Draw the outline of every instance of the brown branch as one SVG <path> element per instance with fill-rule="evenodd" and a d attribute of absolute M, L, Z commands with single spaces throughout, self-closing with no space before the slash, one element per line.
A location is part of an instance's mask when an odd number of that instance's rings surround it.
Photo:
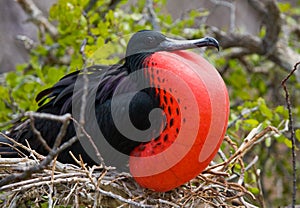
<path fill-rule="evenodd" d="M 32 0 L 16 0 L 23 9 L 30 17 L 31 19 L 36 25 L 41 26 L 42 26 L 50 33 L 51 37 L 55 39 L 58 35 L 58 32 L 55 26 L 50 23 L 47 18 L 43 15 L 42 11 L 38 8 Z"/>
<path fill-rule="evenodd" d="M 146 7 L 148 13 L 149 19 L 150 22 L 154 30 L 158 31 L 162 30 L 161 29 L 158 23 L 158 19 L 153 7 L 154 2 L 152 1 L 154 0 L 147 0 L 146 3 L 145 7 Z"/>
<path fill-rule="evenodd" d="M 110 10 L 114 10 L 121 1 L 122 0 L 111 0 L 108 6 L 109 11 Z"/>
<path fill-rule="evenodd" d="M 287 88 L 286 83 L 289 79 L 294 73 L 298 68 L 298 67 L 300 64 L 300 62 L 297 62 L 294 66 L 292 71 L 282 80 L 281 84 L 285 92 L 286 103 L 287 105 L 289 117 L 289 130 L 291 134 L 290 137 L 290 139 L 292 143 L 292 158 L 293 178 L 293 184 L 292 203 L 292 207 L 294 208 L 296 203 L 297 184 L 296 169 L 297 171 L 296 162 L 296 146 L 295 135 L 295 131 L 293 123 L 292 106 L 291 104 L 289 92 Z"/>
<path fill-rule="evenodd" d="M 263 44 L 268 53 L 274 49 L 279 38 L 279 36 L 281 29 L 281 21 L 279 8 L 277 6 L 276 2 L 273 0 L 266 0 L 265 7 L 266 13 L 266 18 L 263 18 L 263 21 L 266 27 L 266 34 L 263 39 Z"/>
<path fill-rule="evenodd" d="M 69 122 L 71 118 L 70 114 L 66 114 L 62 116 L 58 116 L 49 114 L 37 113 L 27 112 L 29 113 L 25 113 L 25 115 L 27 114 L 31 116 L 44 117 L 42 118 L 55 119 L 60 120 L 62 123 L 62 127 L 61 125 L 60 131 L 55 141 L 55 143 L 53 147 L 45 159 L 44 159 L 38 164 L 29 168 L 22 173 L 18 174 L 13 174 L 6 177 L 0 181 L 0 187 L 13 182 L 16 181 L 28 178 L 29 177 L 34 173 L 42 171 L 45 167 L 49 165 L 57 155 L 77 141 L 78 141 L 78 138 L 76 137 L 71 138 L 71 139 L 64 143 L 59 147 L 60 143 L 66 132 L 67 127 Z"/>
<path fill-rule="evenodd" d="M 256 106 L 250 109 L 246 108 L 241 111 L 241 113 L 236 117 L 238 118 L 236 118 L 228 124 L 227 129 L 233 127 L 231 126 L 235 125 L 236 122 L 244 118 L 248 115 L 249 115 L 254 112 L 255 112 L 259 109 L 258 106 Z"/>
<path fill-rule="evenodd" d="M 223 1 L 217 0 L 211 0 L 209 1 L 216 5 L 220 5 L 226 7 L 230 9 L 230 24 L 229 31 L 232 32 L 233 32 L 235 28 L 236 16 L 236 2 Z"/>
<path fill-rule="evenodd" d="M 227 33 L 215 27 L 207 27 L 215 36 L 218 40 L 223 49 L 233 48 L 237 47 L 242 49 L 236 52 L 233 56 L 239 58 L 247 55 L 254 54 L 264 55 L 267 59 L 273 62 L 287 71 L 291 71 L 293 67 L 292 63 L 296 63 L 299 58 L 299 54 L 295 51 L 288 45 L 288 41 L 282 38 L 279 38 L 279 36 L 282 31 L 282 21 L 278 7 L 275 0 L 267 0 L 263 1 L 255 0 L 249 0 L 249 4 L 256 10 L 261 17 L 263 21 L 263 25 L 266 29 L 266 35 L 262 38 L 249 34 Z M 296 76 L 298 81 L 300 82 L 300 72 L 296 72 Z"/>
<path fill-rule="evenodd" d="M 276 127 L 269 126 L 262 130 L 261 129 L 261 125 L 259 125 L 259 126 L 253 129 L 252 130 L 244 140 L 242 144 L 240 145 L 238 149 L 235 150 L 234 154 L 233 154 L 225 161 L 216 165 L 211 166 L 205 169 L 207 170 L 204 171 L 209 171 L 216 168 L 221 167 L 226 168 L 229 164 L 233 163 L 238 160 L 242 157 L 256 144 L 257 144 L 259 140 L 261 142 L 260 138 L 265 138 L 265 137 L 269 132 L 273 132 L 277 133 L 279 132 Z"/>
<path fill-rule="evenodd" d="M 105 163 L 96 145 L 90 135 L 87 134 L 83 127 L 85 123 L 85 115 L 87 103 L 88 88 L 89 80 L 87 74 L 88 74 L 87 69 L 87 57 L 85 53 L 85 49 L 87 42 L 87 41 L 85 38 L 82 43 L 79 51 L 82 57 L 83 63 L 83 91 L 81 99 L 81 105 L 79 119 L 79 123 L 75 121 L 76 124 L 78 124 L 77 127 L 77 131 L 80 138 L 82 133 L 86 135 L 94 150 L 98 159 L 103 167 L 104 168 L 106 168 Z"/>
<path fill-rule="evenodd" d="M 36 136 L 36 137 L 43 146 L 48 152 L 52 150 L 51 149 L 47 143 L 43 138 L 40 132 L 41 131 L 38 131 L 35 127 L 34 123 L 34 119 L 33 116 L 30 116 L 30 125 L 33 132 Z"/>
<path fill-rule="evenodd" d="M 46 158 L 42 155 L 38 153 L 34 150 L 33 150 L 30 148 L 22 144 L 17 142 L 13 139 L 4 134 L 5 133 L 0 132 L 1 137 L 2 136 L 9 141 L 15 146 L 12 147 L 19 147 L 25 150 L 31 154 L 32 154 L 38 158 L 39 159 L 43 159 Z M 19 152 L 19 150 L 17 149 L 15 150 Z M 6 144 L 4 145 L 8 145 L 10 144 Z"/>
<path fill-rule="evenodd" d="M 281 21 L 279 8 L 277 6 L 276 1 L 272 0 L 258 1 L 260 0 L 249 0 L 249 4 L 259 13 L 266 28 L 266 34 L 263 38 L 263 46 L 266 52 L 268 52 L 272 51 L 278 40 L 280 31 L 281 31 Z"/>
<path fill-rule="evenodd" d="M 240 34 L 232 33 L 228 34 L 225 32 L 216 27 L 207 27 L 207 29 L 211 31 L 215 36 L 218 40 L 223 49 L 226 49 L 234 47 L 240 47 L 249 51 L 249 53 L 254 53 L 263 54 L 264 50 L 261 39 L 258 37 L 248 34 Z"/>
<path fill-rule="evenodd" d="M 16 181 L 23 180 L 30 177 L 33 173 L 39 172 L 41 171 L 50 164 L 53 160 L 53 158 L 64 150 L 69 147 L 77 141 L 78 141 L 78 137 L 74 137 L 69 140 L 56 149 L 52 149 L 47 156 L 42 162 L 37 165 L 33 166 L 22 173 L 18 174 L 13 174 L 8 176 L 3 179 L 0 180 L 0 187 Z"/>

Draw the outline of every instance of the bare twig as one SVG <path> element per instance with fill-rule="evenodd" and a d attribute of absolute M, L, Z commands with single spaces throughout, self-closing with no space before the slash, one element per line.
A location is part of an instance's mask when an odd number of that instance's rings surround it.
<path fill-rule="evenodd" d="M 56 38 L 58 34 L 58 32 L 55 26 L 51 24 L 45 16 L 43 16 L 42 11 L 36 6 L 32 0 L 16 0 L 26 13 L 29 15 L 33 22 L 39 26 L 43 26 L 50 34 L 53 38 Z"/>
<path fill-rule="evenodd" d="M 160 31 L 160 27 L 158 23 L 158 19 L 153 7 L 154 2 L 152 1 L 154 0 L 147 0 L 146 3 L 146 7 L 148 11 L 149 19 L 154 30 L 159 31 Z"/>
<path fill-rule="evenodd" d="M 42 155 L 36 152 L 36 151 L 29 148 L 22 144 L 17 142 L 13 139 L 9 137 L 1 132 L 0 131 L 0 135 L 7 139 L 7 140 L 11 142 L 17 147 L 19 147 L 34 155 L 40 159 L 44 159 L 45 157 Z M 5 145 L 7 145 L 6 143 Z"/>
<path fill-rule="evenodd" d="M 41 131 L 38 131 L 35 127 L 34 123 L 34 119 L 33 116 L 30 116 L 30 125 L 33 132 L 36 136 L 36 137 L 46 150 L 49 152 L 51 149 L 47 143 L 43 138 L 40 132 Z"/>
<path fill-rule="evenodd" d="M 36 115 L 34 116 L 46 118 L 47 116 L 53 118 L 51 119 L 56 119 L 62 121 L 62 125 L 59 133 L 56 139 L 55 143 L 53 147 L 47 156 L 40 164 L 33 166 L 26 170 L 22 173 L 18 174 L 13 174 L 6 177 L 0 181 L 0 187 L 5 185 L 14 181 L 25 179 L 31 176 L 33 173 L 41 171 L 52 162 L 54 157 L 55 157 L 62 151 L 70 146 L 79 139 L 76 137 L 71 138 L 68 142 L 66 142 L 59 147 L 60 143 L 66 132 L 70 118 L 71 118 L 70 114 L 68 114 L 61 116 L 57 116 L 49 114 L 42 114 L 29 112 L 28 115 L 31 116 Z"/>
<path fill-rule="evenodd" d="M 86 55 L 84 51 L 87 43 L 87 39 L 84 39 L 82 43 L 80 48 L 80 52 L 82 57 L 83 63 L 83 82 L 84 80 L 83 87 L 83 91 L 81 101 L 82 101 L 80 111 L 79 123 L 83 126 L 84 126 L 85 122 L 85 116 L 86 104 L 87 98 L 86 100 L 88 93 L 88 86 L 89 80 L 87 76 L 87 59 Z M 79 130 L 80 133 L 81 131 L 81 129 L 77 129 Z"/>
<path fill-rule="evenodd" d="M 232 163 L 233 163 L 247 153 L 256 143 L 259 139 L 267 135 L 267 133 L 272 132 L 278 133 L 278 130 L 274 127 L 270 126 L 262 130 L 261 127 L 261 125 L 259 125 L 259 126 L 253 129 L 244 140 L 243 142 L 235 152 L 235 153 L 230 156 L 227 161 L 223 162 L 213 166 L 208 167 L 205 171 L 210 171 L 208 170 L 214 169 L 218 167 L 225 167 Z"/>
<path fill-rule="evenodd" d="M 54 150 L 52 149 L 47 156 L 40 164 L 33 166 L 22 173 L 18 174 L 13 174 L 8 176 L 3 179 L 0 180 L 0 187 L 13 182 L 16 181 L 25 179 L 29 177 L 34 173 L 41 171 L 52 162 L 53 158 L 61 152 L 70 146 L 78 140 L 77 137 L 73 137 L 67 142 L 66 142 L 58 148 Z"/>
<path fill-rule="evenodd" d="M 241 112 L 237 117 L 237 118 L 232 121 L 228 124 L 227 128 L 231 128 L 238 120 L 242 119 L 247 115 L 252 113 L 258 110 L 258 109 L 257 105 L 256 107 L 254 107 L 250 109 L 243 109 Z"/>
<path fill-rule="evenodd" d="M 291 104 L 289 92 L 287 88 L 286 83 L 289 79 L 294 73 L 298 68 L 298 67 L 300 64 L 300 62 L 297 62 L 294 66 L 292 71 L 282 80 L 281 84 L 285 92 L 285 95 L 287 107 L 289 115 L 289 130 L 291 134 L 290 137 L 290 139 L 292 143 L 292 157 L 293 177 L 293 184 L 292 203 L 292 207 L 294 208 L 296 203 L 297 183 L 296 178 L 296 169 L 297 171 L 296 162 L 296 153 L 295 149 L 296 144 L 295 137 L 295 131 L 293 123 L 292 106 Z"/>
<path fill-rule="evenodd" d="M 236 15 L 236 7 L 235 2 L 224 1 L 218 0 L 209 0 L 216 5 L 221 5 L 229 8 L 230 10 L 230 24 L 229 31 L 232 32 L 233 32 L 235 28 L 236 17 L 235 13 Z"/>
<path fill-rule="evenodd" d="M 242 34 L 231 32 L 227 33 L 215 27 L 208 27 L 209 30 L 215 35 L 223 49 L 234 48 L 238 48 L 240 49 L 229 56 L 235 58 L 240 58 L 247 55 L 254 54 L 264 55 L 266 59 L 271 61 L 281 67 L 287 71 L 290 71 L 293 66 L 291 63 L 296 63 L 300 55 L 289 46 L 288 41 L 283 38 L 278 38 L 282 30 L 282 19 L 277 5 L 275 0 L 257 1 L 259 0 L 249 0 L 249 4 L 258 12 L 259 16 L 261 16 L 263 21 L 263 25 L 266 29 L 266 33 L 264 37 L 260 38 L 260 37 L 248 34 Z M 296 73 L 297 80 L 300 82 L 300 73 Z M 213 1 L 220 2 L 215 0 Z"/>
<path fill-rule="evenodd" d="M 85 52 L 85 48 L 87 41 L 88 40 L 84 39 L 80 48 L 80 52 L 82 56 L 83 64 L 83 91 L 81 99 L 81 105 L 79 119 L 79 125 L 77 125 L 77 131 L 80 138 L 82 133 L 84 133 L 86 135 L 94 150 L 98 159 L 103 167 L 106 167 L 103 159 L 96 145 L 91 137 L 85 131 L 83 132 L 83 127 L 85 123 L 85 115 L 87 103 L 85 102 L 87 102 L 88 88 L 89 80 L 87 74 L 88 74 L 87 69 L 87 58 Z"/>
<path fill-rule="evenodd" d="M 43 119 L 47 119 L 57 121 L 63 122 L 62 123 L 69 119 L 71 119 L 71 115 L 69 114 L 60 115 L 56 115 L 48 113 L 42 113 L 30 111 L 25 113 L 24 114 L 24 115 L 30 117 L 34 117 Z"/>
<path fill-rule="evenodd" d="M 24 118 L 24 114 L 22 113 L 19 114 L 19 115 L 12 119 L 6 122 L 0 123 L 0 128 L 2 128 L 12 124 L 14 124 L 19 121 L 23 118 Z M 11 93 L 10 94 L 11 96 Z"/>

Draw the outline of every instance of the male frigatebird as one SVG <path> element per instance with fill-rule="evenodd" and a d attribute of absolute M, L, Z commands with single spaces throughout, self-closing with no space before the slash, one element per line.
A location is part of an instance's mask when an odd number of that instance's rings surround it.
<path fill-rule="evenodd" d="M 161 170 L 160 164 L 174 160 L 166 156 L 162 159 L 148 162 L 142 158 L 158 155 L 168 149 L 174 142 L 181 131 L 181 126 L 193 117 L 198 118 L 199 124 L 212 123 L 213 117 L 205 111 L 226 112 L 219 116 L 222 124 L 215 122 L 216 126 L 209 124 L 204 128 L 220 129 L 219 133 L 213 133 L 212 137 L 224 137 L 228 115 L 228 100 L 226 88 L 221 79 L 216 74 L 216 79 L 204 70 L 206 78 L 199 78 L 197 70 L 203 68 L 207 69 L 208 63 L 193 53 L 180 51 L 186 49 L 208 46 L 219 48 L 218 42 L 213 38 L 209 37 L 193 40 L 174 40 L 156 31 L 144 30 L 134 34 L 128 43 L 123 63 L 110 66 L 97 65 L 89 67 L 84 71 L 76 71 L 65 76 L 52 87 L 39 93 L 36 99 L 40 106 L 38 112 L 48 113 L 58 115 L 69 113 L 77 119 L 81 109 L 84 81 L 83 76 L 85 72 L 88 79 L 85 114 L 85 130 L 90 134 L 107 166 L 114 166 L 121 170 L 127 170 L 129 158 L 129 170 L 141 185 L 158 191 L 166 191 L 178 186 L 199 174 L 208 164 L 215 154 L 221 142 L 219 140 L 214 144 L 210 144 L 215 148 L 210 153 L 209 157 L 195 166 L 192 159 L 184 165 L 176 160 L 170 170 Z M 7 135 L 19 142 L 26 145 L 28 141 L 31 148 L 44 155 L 48 153 L 32 129 L 28 120 L 13 127 Z M 83 138 L 58 156 L 59 161 L 65 163 L 74 163 L 69 151 L 76 156 L 81 155 L 84 162 L 91 165 L 98 162 L 87 138 Z M 34 123 L 35 127 L 51 148 L 53 146 L 61 127 L 61 122 L 40 118 L 35 118 Z M 182 137 L 194 137 L 189 147 L 189 142 L 182 146 L 188 146 L 186 152 L 195 155 L 194 151 L 198 151 L 197 160 L 199 157 L 200 149 L 206 145 L 205 138 L 209 134 L 209 130 L 200 131 L 197 127 L 195 132 L 186 134 Z M 0 151 L 3 157 L 15 157 L 18 153 L 10 147 L 2 145 Z M 66 142 L 76 134 L 76 129 L 71 121 L 62 142 Z M 201 82 L 206 79 L 210 79 L 215 88 L 221 88 L 221 97 L 216 93 L 210 93 L 208 84 Z M 212 111 L 213 107 L 207 107 L 215 98 L 209 98 L 210 94 L 215 94 L 216 99 L 220 99 L 219 107 Z M 184 95 L 191 91 L 196 101 L 196 105 L 190 105 Z M 148 172 L 144 174 L 139 170 L 147 168 L 153 170 L 153 176 Z M 190 108 L 189 115 L 184 117 L 185 108 Z M 194 123 L 190 123 L 187 127 L 192 132 Z M 181 77 L 187 84 L 180 86 Z M 0 143 L 9 142 L 1 137 Z M 185 90 L 180 95 L 178 87 Z M 180 156 L 180 147 L 175 154 Z M 186 102 L 181 110 L 180 104 Z M 212 66 L 209 70 L 216 71 Z M 178 168 L 179 175 L 175 175 Z"/>

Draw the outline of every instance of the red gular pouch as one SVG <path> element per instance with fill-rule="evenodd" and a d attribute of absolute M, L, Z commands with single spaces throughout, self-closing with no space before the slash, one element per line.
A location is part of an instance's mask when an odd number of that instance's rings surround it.
<path fill-rule="evenodd" d="M 211 64 L 198 54 L 187 51 L 177 51 L 175 52 L 157 52 L 147 57 L 145 71 L 149 76 L 151 84 L 155 87 L 161 102 L 160 104 L 165 114 L 166 120 L 166 124 L 160 136 L 141 146 L 136 147 L 130 155 L 129 164 L 130 171 L 136 181 L 143 187 L 160 192 L 165 192 L 180 186 L 194 178 L 202 172 L 209 164 L 216 154 L 222 142 L 227 127 L 229 112 L 229 99 L 227 89 L 223 80 L 216 69 Z"/>

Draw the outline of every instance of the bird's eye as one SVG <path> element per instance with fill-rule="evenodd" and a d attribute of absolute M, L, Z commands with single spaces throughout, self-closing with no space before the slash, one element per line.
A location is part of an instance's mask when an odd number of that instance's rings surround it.
<path fill-rule="evenodd" d="M 153 45 L 155 42 L 155 38 L 150 36 L 148 36 L 145 40 L 145 44 L 149 45 Z"/>

